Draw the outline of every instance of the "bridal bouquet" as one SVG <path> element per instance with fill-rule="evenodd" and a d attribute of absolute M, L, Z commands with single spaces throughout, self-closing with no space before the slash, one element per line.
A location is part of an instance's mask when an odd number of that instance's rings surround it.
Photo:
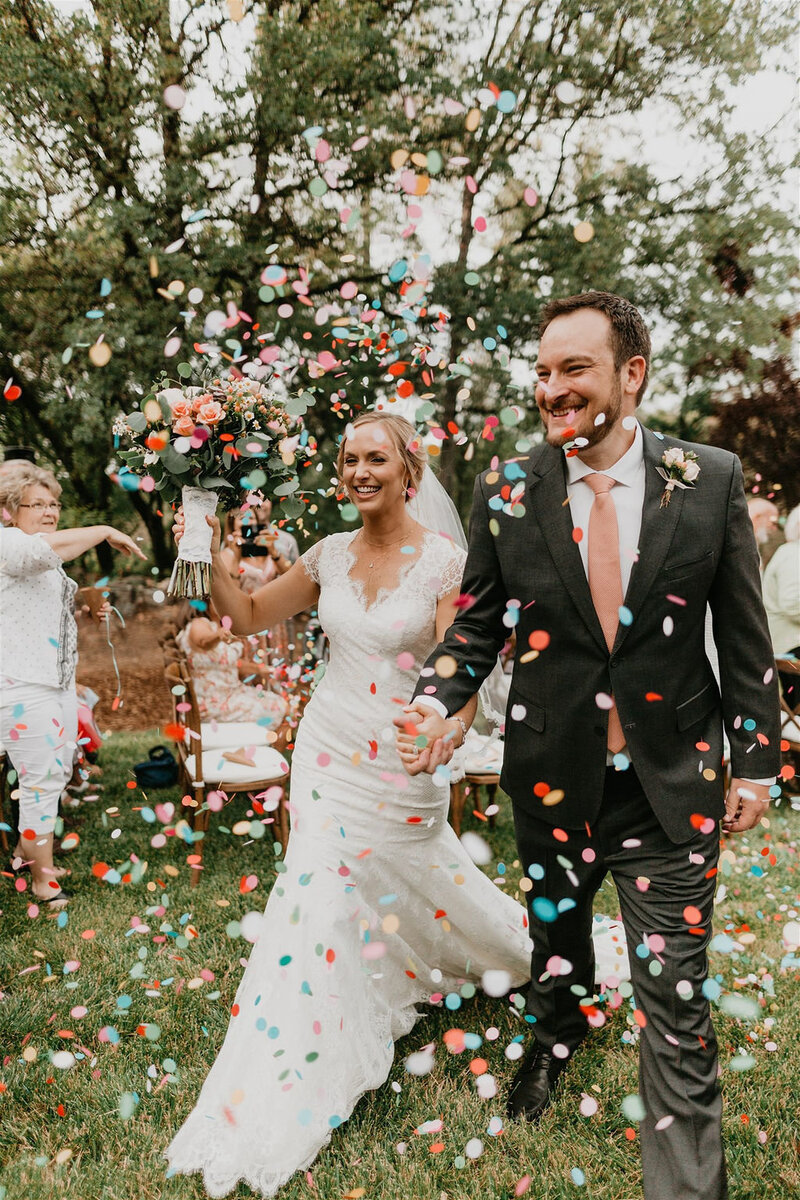
<path fill-rule="evenodd" d="M 211 530 L 204 518 L 213 514 L 220 502 L 230 509 L 239 502 L 239 488 L 260 489 L 264 495 L 283 501 L 287 515 L 296 515 L 296 502 L 291 499 L 299 484 L 294 463 L 302 429 L 299 419 L 288 412 L 285 404 L 261 383 L 245 378 L 214 379 L 200 386 L 174 386 L 163 376 L 142 401 L 140 409 L 117 419 L 113 429 L 118 454 L 128 472 L 148 481 L 147 490 L 157 490 L 168 504 L 180 500 L 184 507 L 185 529 L 169 587 L 169 594 L 192 598 L 208 596 L 211 576 Z"/>

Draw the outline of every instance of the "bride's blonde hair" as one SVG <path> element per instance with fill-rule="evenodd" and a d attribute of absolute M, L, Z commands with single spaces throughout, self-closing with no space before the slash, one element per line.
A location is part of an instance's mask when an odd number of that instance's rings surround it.
<path fill-rule="evenodd" d="M 422 443 L 413 426 L 407 419 L 396 414 L 372 410 L 361 414 L 348 424 L 353 430 L 363 425 L 381 423 L 386 427 L 389 442 L 399 454 L 409 478 L 410 495 L 407 488 L 407 500 L 418 489 L 424 469 L 427 465 L 427 454 Z M 338 480 L 343 483 L 343 468 L 347 437 L 346 432 L 340 444 L 336 462 Z"/>

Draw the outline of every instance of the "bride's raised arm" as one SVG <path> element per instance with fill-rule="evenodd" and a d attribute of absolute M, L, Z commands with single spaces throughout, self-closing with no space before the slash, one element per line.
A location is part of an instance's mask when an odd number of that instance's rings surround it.
<path fill-rule="evenodd" d="M 221 531 L 219 519 L 215 517 L 206 519 L 213 531 L 211 548 L 212 564 L 211 600 L 220 616 L 230 616 L 232 632 L 239 635 L 257 633 L 316 605 L 319 595 L 319 585 L 309 575 L 301 558 L 290 569 L 276 579 L 267 583 L 252 595 L 245 594 L 233 580 L 221 555 Z M 183 534 L 183 514 L 179 509 L 173 529 L 174 540 L 179 541 Z"/>

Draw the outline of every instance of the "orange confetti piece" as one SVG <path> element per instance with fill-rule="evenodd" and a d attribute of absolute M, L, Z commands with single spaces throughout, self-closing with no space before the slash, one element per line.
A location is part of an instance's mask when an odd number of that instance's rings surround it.
<path fill-rule="evenodd" d="M 549 633 L 544 630 L 535 630 L 529 636 L 528 641 L 529 645 L 532 649 L 541 650 L 545 649 L 549 644 L 551 639 Z"/>

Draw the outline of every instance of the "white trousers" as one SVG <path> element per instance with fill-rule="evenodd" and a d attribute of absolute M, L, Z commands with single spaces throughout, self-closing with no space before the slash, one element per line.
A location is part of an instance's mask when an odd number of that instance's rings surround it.
<path fill-rule="evenodd" d="M 72 774 L 77 742 L 77 705 L 74 684 L 69 688 L 63 689 L 3 678 L 0 682 L 0 742 L 17 771 L 19 795 L 19 832 L 30 830 L 37 836 L 53 832 L 58 812 L 59 799 Z"/>

